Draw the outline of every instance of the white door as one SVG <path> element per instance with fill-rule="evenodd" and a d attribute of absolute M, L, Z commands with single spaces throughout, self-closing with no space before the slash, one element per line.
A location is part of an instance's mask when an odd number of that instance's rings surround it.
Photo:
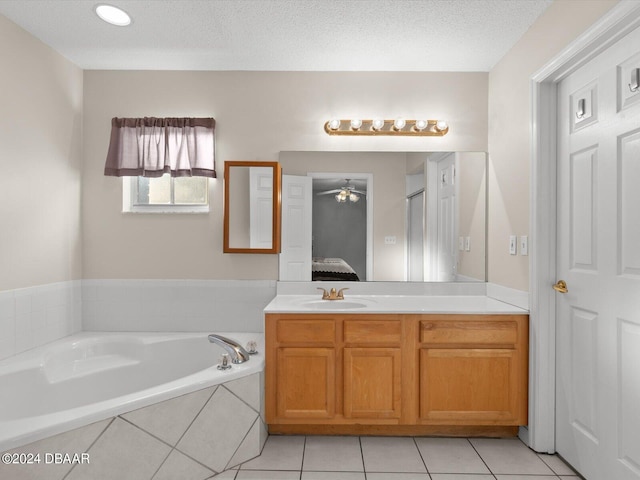
<path fill-rule="evenodd" d="M 556 447 L 558 452 L 588 480 L 640 480 L 640 91 L 633 92 L 633 79 L 640 64 L 640 30 L 636 30 L 562 81 L 558 90 L 558 210 L 557 276 L 566 282 L 568 293 L 557 293 Z"/>
<path fill-rule="evenodd" d="M 250 167 L 250 173 L 249 177 L 250 185 L 250 248 L 258 248 L 267 249 L 272 248 L 273 236 L 273 168 L 269 167 Z"/>
<path fill-rule="evenodd" d="M 437 170 L 438 190 L 438 229 L 437 233 L 438 237 L 437 250 L 437 281 L 455 281 L 457 270 L 457 234 L 456 230 L 457 226 L 456 192 L 455 181 L 455 155 L 451 154 L 444 159 L 438 162 Z"/>
<path fill-rule="evenodd" d="M 282 175 L 282 197 L 281 252 L 279 256 L 279 280 L 284 281 L 311 281 L 311 273 L 312 245 L 311 239 L 312 231 L 312 177 L 303 176 Z"/>

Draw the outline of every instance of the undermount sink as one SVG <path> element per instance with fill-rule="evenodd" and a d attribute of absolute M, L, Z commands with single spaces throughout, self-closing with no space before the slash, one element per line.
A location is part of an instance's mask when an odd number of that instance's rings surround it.
<path fill-rule="evenodd" d="M 352 309 L 365 308 L 370 304 L 358 301 L 342 300 L 313 300 L 302 303 L 302 305 L 309 308 L 313 309 L 324 310 L 331 310 Z"/>

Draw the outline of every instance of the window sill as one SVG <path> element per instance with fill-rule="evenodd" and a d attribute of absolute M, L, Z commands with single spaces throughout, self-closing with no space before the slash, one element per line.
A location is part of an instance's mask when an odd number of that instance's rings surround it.
<path fill-rule="evenodd" d="M 122 213 L 127 214 L 204 214 L 208 214 L 210 210 L 208 205 L 139 205 L 135 206 L 132 206 L 128 209 L 124 208 Z"/>

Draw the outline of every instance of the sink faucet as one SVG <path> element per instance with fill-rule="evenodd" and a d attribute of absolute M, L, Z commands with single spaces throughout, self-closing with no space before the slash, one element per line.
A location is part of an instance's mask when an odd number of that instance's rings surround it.
<path fill-rule="evenodd" d="M 318 287 L 317 289 L 322 290 L 323 292 L 322 299 L 325 300 L 343 300 L 344 298 L 344 290 L 346 290 L 349 288 L 343 288 L 338 291 L 337 292 L 335 288 L 331 288 L 329 292 L 323 288 Z"/>
<path fill-rule="evenodd" d="M 233 340 L 220 335 L 214 334 L 208 335 L 208 340 L 212 343 L 216 344 L 220 346 L 226 351 L 228 352 L 232 360 L 232 363 L 237 364 L 243 363 L 249 360 L 250 356 L 248 352 L 239 344 Z"/>

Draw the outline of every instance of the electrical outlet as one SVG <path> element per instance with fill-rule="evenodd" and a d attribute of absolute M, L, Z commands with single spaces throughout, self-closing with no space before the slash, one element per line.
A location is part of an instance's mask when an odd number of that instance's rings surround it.
<path fill-rule="evenodd" d="M 509 254 L 512 255 L 516 255 L 517 253 L 517 236 L 515 235 L 510 235 L 509 240 Z"/>
<path fill-rule="evenodd" d="M 386 245 L 395 245 L 396 243 L 396 236 L 385 236 L 384 240 Z"/>
<path fill-rule="evenodd" d="M 465 238 L 465 243 L 464 248 L 465 246 L 465 251 L 469 252 L 470 250 L 470 237 L 468 236 L 466 237 Z"/>
<path fill-rule="evenodd" d="M 528 254 L 528 236 L 521 236 L 520 239 L 520 255 L 525 256 L 529 255 Z"/>

